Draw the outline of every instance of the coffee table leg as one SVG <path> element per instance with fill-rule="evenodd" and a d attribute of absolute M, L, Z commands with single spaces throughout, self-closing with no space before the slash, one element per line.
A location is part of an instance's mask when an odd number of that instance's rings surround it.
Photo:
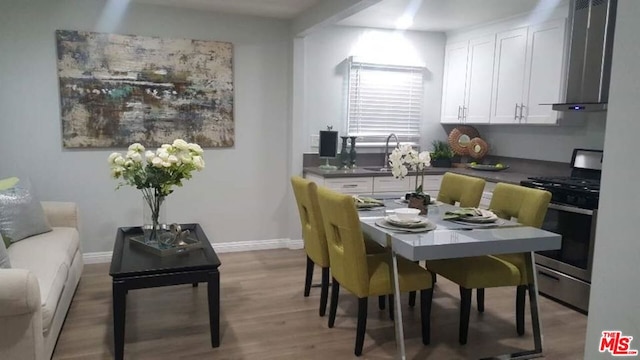
<path fill-rule="evenodd" d="M 112 290 L 113 292 L 113 315 L 114 337 L 114 358 L 117 360 L 123 360 L 124 346 L 125 322 L 126 310 L 126 297 L 127 291 L 124 282 L 120 282 L 114 281 Z"/>
<path fill-rule="evenodd" d="M 220 323 L 220 289 L 219 272 L 216 271 L 209 274 L 208 285 L 208 293 L 209 315 L 210 321 L 211 343 L 213 348 L 219 347 L 220 343 L 219 327 Z"/>

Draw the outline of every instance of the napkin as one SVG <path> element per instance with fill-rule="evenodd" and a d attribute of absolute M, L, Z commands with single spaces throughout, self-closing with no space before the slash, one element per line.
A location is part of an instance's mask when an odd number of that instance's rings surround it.
<path fill-rule="evenodd" d="M 481 211 L 476 208 L 462 208 L 452 211 L 448 211 L 444 213 L 443 219 L 446 220 L 452 220 L 469 217 L 482 217 L 483 215 Z"/>
<path fill-rule="evenodd" d="M 357 207 L 366 207 L 381 206 L 385 206 L 383 201 L 369 197 L 360 196 L 356 195 L 353 195 L 354 203 L 355 203 Z"/>

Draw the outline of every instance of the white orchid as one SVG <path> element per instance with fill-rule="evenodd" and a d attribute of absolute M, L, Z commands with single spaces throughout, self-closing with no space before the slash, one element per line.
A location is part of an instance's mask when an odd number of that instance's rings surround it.
<path fill-rule="evenodd" d="M 128 148 L 129 151 L 132 152 L 143 153 L 145 150 L 144 146 L 139 143 L 133 143 L 135 144 L 131 144 Z"/>
<path fill-rule="evenodd" d="M 424 178 L 424 170 L 428 167 L 430 167 L 431 158 L 429 152 L 425 151 L 418 153 L 418 151 L 414 150 L 411 145 L 403 145 L 393 150 L 389 157 L 389 164 L 392 169 L 392 174 L 397 178 L 403 178 L 407 176 L 409 172 L 409 170 L 416 171 L 416 193 L 422 193 L 423 182 Z M 420 175 L 421 181 L 417 182 Z"/>

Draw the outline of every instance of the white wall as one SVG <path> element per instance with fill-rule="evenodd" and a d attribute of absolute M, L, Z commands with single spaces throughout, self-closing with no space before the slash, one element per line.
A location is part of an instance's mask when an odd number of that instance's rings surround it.
<path fill-rule="evenodd" d="M 603 149 L 606 119 L 606 113 L 586 113 L 574 114 L 566 113 L 562 115 L 568 119 L 561 119 L 559 126 L 504 125 L 477 126 L 482 138 L 486 140 L 491 146 L 490 154 L 494 155 L 551 161 L 570 162 L 573 148 Z"/>
<path fill-rule="evenodd" d="M 637 64 L 640 53 L 640 43 L 637 38 L 640 31 L 640 3 L 636 0 L 619 0 L 618 5 L 613 56 L 611 87 L 604 148 L 603 174 L 597 227 L 595 252 L 585 353 L 585 359 L 612 359 L 611 353 L 600 353 L 598 349 L 601 332 L 607 330 L 619 330 L 625 335 L 634 337 L 630 347 L 640 351 L 640 271 L 638 265 L 640 258 L 640 227 L 638 227 L 640 194 L 637 189 L 640 175 L 637 158 L 637 135 L 640 131 L 640 122 L 638 116 L 640 112 L 640 71 Z"/>
<path fill-rule="evenodd" d="M 130 5 L 120 22 L 107 21 L 98 30 L 116 33 L 228 41 L 234 44 L 235 106 L 236 138 L 235 147 L 228 149 L 206 149 L 205 154 L 207 168 L 174 192 L 167 200 L 167 220 L 174 222 L 200 222 L 212 242 L 225 242 L 282 238 L 289 235 L 288 223 L 281 221 L 289 216 L 288 177 L 289 169 L 287 129 L 290 115 L 291 45 L 289 24 L 283 21 L 208 13 L 142 5 Z M 141 224 L 142 218 L 142 201 L 138 190 L 127 188 L 115 191 L 116 181 L 110 178 L 106 159 L 111 150 L 70 150 L 62 148 L 58 85 L 56 69 L 55 29 L 95 31 L 105 1 L 66 1 L 0 1 L 0 161 L 0 178 L 14 175 L 30 177 L 41 199 L 75 201 L 80 207 L 82 245 L 85 252 L 108 251 L 112 249 L 116 227 Z"/>
<path fill-rule="evenodd" d="M 311 148 L 311 135 L 317 135 L 319 130 L 325 130 L 327 125 L 331 125 L 342 134 L 346 129 L 346 59 L 351 55 L 384 62 L 407 61 L 423 64 L 427 69 L 425 80 L 425 96 L 421 145 L 426 146 L 434 139 L 444 139 L 446 135 L 439 123 L 442 85 L 445 37 L 443 33 L 419 32 L 400 32 L 351 27 L 334 26 L 319 30 L 307 36 L 304 40 L 304 90 L 304 104 L 303 149 L 307 152 L 317 152 L 317 148 Z"/>

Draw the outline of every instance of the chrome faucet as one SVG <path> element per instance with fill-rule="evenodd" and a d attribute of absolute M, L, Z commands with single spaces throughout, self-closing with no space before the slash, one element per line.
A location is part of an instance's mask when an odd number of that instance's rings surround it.
<path fill-rule="evenodd" d="M 382 171 L 389 171 L 390 169 L 388 165 L 389 159 L 389 153 L 388 149 L 389 145 L 389 140 L 393 137 L 395 138 L 396 142 L 396 148 L 399 148 L 400 145 L 399 140 L 395 133 L 390 133 L 386 140 L 385 149 L 385 153 L 384 164 L 383 168 L 379 169 Z"/>

